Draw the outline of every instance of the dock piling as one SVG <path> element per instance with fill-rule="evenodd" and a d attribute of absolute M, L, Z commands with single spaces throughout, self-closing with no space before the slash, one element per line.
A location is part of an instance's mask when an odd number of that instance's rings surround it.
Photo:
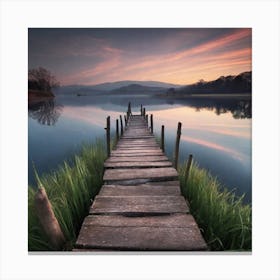
<path fill-rule="evenodd" d="M 120 120 L 116 119 L 116 136 L 117 142 L 119 139 L 119 121 Z"/>
<path fill-rule="evenodd" d="M 106 133 L 107 149 L 107 156 L 110 157 L 110 116 L 108 116 L 107 119 Z"/>
<path fill-rule="evenodd" d="M 182 126 L 181 122 L 178 122 L 177 134 L 175 148 L 175 155 L 174 166 L 177 171 L 178 162 L 179 154 L 180 135 L 181 137 L 181 126 Z"/>
<path fill-rule="evenodd" d="M 162 125 L 161 130 L 161 148 L 164 153 L 165 151 L 164 136 L 164 125 Z"/>
<path fill-rule="evenodd" d="M 121 114 L 120 117 L 120 121 L 121 133 L 121 137 L 123 134 L 123 122 Z"/>
<path fill-rule="evenodd" d="M 128 111 L 126 116 L 125 114 L 124 116 L 125 124 L 125 128 L 127 125 L 128 115 Z"/>
<path fill-rule="evenodd" d="M 65 238 L 52 208 L 52 206 L 49 200 L 46 192 L 44 187 L 43 186 L 39 186 L 38 190 L 35 195 L 34 200 L 34 204 L 39 221 L 43 228 L 45 233 L 50 241 L 50 242 L 55 249 L 60 250 L 63 246 L 65 242 Z"/>
<path fill-rule="evenodd" d="M 151 114 L 150 117 L 150 122 L 151 132 L 153 135 L 153 114 Z"/>

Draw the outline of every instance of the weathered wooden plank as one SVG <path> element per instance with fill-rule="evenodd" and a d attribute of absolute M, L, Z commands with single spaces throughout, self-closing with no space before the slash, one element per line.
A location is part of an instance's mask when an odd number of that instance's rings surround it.
<path fill-rule="evenodd" d="M 152 149 L 159 149 L 158 145 L 154 144 L 142 145 L 144 144 L 140 145 L 128 145 L 120 144 L 122 145 L 117 145 L 115 150 L 130 149 L 140 149 L 142 150 L 151 148 Z"/>
<path fill-rule="evenodd" d="M 167 168 L 158 168 L 140 169 L 142 168 L 136 169 L 106 169 L 104 175 L 103 180 L 106 181 L 131 180 L 132 179 L 159 179 L 162 181 L 169 179 L 176 179 L 178 178 L 178 174 L 176 170 L 174 168 L 170 167 L 165 167 Z"/>
<path fill-rule="evenodd" d="M 179 186 L 162 186 L 158 185 L 151 187 L 153 186 L 147 185 L 135 185 L 131 186 L 115 185 L 103 185 L 99 193 L 99 196 L 146 196 L 144 195 L 150 196 L 171 195 L 181 195 L 181 191 Z"/>
<path fill-rule="evenodd" d="M 143 144 L 150 143 L 156 143 L 155 138 L 151 137 L 152 138 L 142 139 L 137 138 L 133 139 L 134 138 L 130 139 L 121 138 L 118 143 L 140 143 L 138 144 L 143 143 L 141 144 L 145 143 Z"/>
<path fill-rule="evenodd" d="M 135 162 L 150 161 L 148 162 L 155 161 L 168 161 L 168 158 L 164 155 L 149 156 L 145 156 L 142 154 L 140 158 L 139 155 L 134 157 L 132 156 L 123 157 L 117 156 L 111 156 L 108 160 L 107 158 L 106 163 L 113 162 Z"/>
<path fill-rule="evenodd" d="M 152 144 L 144 146 L 136 145 L 118 145 L 114 151 L 116 151 L 121 149 L 127 150 L 125 149 L 130 150 L 148 150 L 146 151 L 153 150 L 157 150 L 155 151 L 161 150 L 156 144 L 150 145 Z"/>
<path fill-rule="evenodd" d="M 175 181 L 170 181 L 154 182 L 149 182 L 144 184 L 140 184 L 140 186 L 152 186 L 150 187 L 159 186 L 176 186 L 180 187 L 180 182 L 177 180 L 173 180 Z"/>
<path fill-rule="evenodd" d="M 124 139 L 131 138 L 135 139 L 144 138 L 152 138 L 154 137 L 147 133 L 127 133 L 125 134 L 124 134 L 122 138 Z"/>
<path fill-rule="evenodd" d="M 158 145 L 155 140 L 148 141 L 146 140 L 142 141 L 138 141 L 128 140 L 129 141 L 122 140 L 117 143 L 117 146 L 123 146 L 121 145 L 130 146 L 145 146 L 154 145 L 158 146 Z"/>
<path fill-rule="evenodd" d="M 164 155 L 161 149 L 147 149 L 143 151 L 144 150 L 140 149 L 134 148 L 136 149 L 122 150 L 124 149 L 120 150 L 114 150 L 112 151 L 112 155 L 119 154 L 125 155 L 126 154 L 140 154 L 138 153 L 143 154 L 143 153 L 150 154 L 155 154 L 155 155 L 157 154 Z"/>
<path fill-rule="evenodd" d="M 146 140 L 144 139 L 140 140 L 136 139 L 138 140 L 131 139 L 127 140 L 123 139 L 116 144 L 118 145 L 158 145 L 154 139 Z"/>
<path fill-rule="evenodd" d="M 190 215 L 184 215 L 186 220 L 192 219 L 189 223 L 180 218 L 179 220 L 183 222 L 179 227 L 175 226 L 167 226 L 169 225 L 179 223 L 172 217 L 153 217 L 149 221 L 146 216 L 144 220 L 140 220 L 137 218 L 131 218 L 122 217 L 114 221 L 114 224 L 120 223 L 122 226 L 103 226 L 91 225 L 90 223 L 83 226 L 75 246 L 84 249 L 102 249 L 125 250 L 138 250 L 165 251 L 196 251 L 207 250 L 207 247 L 196 224 L 195 223 Z M 101 216 L 99 220 L 92 223 L 108 224 L 110 218 L 106 221 L 107 217 Z M 144 226 L 145 222 L 148 226 Z M 124 218 L 124 221 L 120 220 Z"/>
<path fill-rule="evenodd" d="M 146 129 L 147 131 L 147 127 L 146 123 L 142 122 L 136 122 L 132 121 L 128 123 L 128 128 L 126 129 L 134 129 L 132 128 L 141 129 Z"/>
<path fill-rule="evenodd" d="M 120 149 L 114 150 L 112 150 L 112 154 L 117 154 L 119 153 L 124 154 L 142 153 L 141 154 L 144 152 L 147 153 L 158 153 L 163 154 L 161 149 L 159 148 L 153 148 L 139 149 L 136 147 L 133 149 L 126 149 L 118 150 Z"/>
<path fill-rule="evenodd" d="M 162 161 L 156 162 L 158 161 L 146 162 L 139 161 L 137 162 L 105 162 L 104 165 L 105 168 L 150 168 L 167 167 L 171 167 L 172 165 L 172 163 L 168 161 Z"/>
<path fill-rule="evenodd" d="M 121 215 L 91 215 L 87 216 L 84 220 L 83 225 L 87 226 L 118 227 L 149 227 L 147 226 L 154 227 L 176 227 L 181 228 L 192 227 L 196 225 L 196 222 L 191 214 L 179 213 L 174 213 L 176 214 L 164 215 L 151 216 L 135 217 L 129 217 Z"/>
<path fill-rule="evenodd" d="M 136 136 L 140 136 L 142 135 L 147 136 L 151 136 L 151 133 L 149 131 L 145 130 L 146 131 L 142 130 L 127 130 L 124 134 L 124 136 L 130 136 L 128 135 Z"/>
<path fill-rule="evenodd" d="M 141 136 L 133 135 L 135 136 L 131 135 L 127 136 L 128 135 L 124 135 L 120 138 L 123 139 L 154 139 L 154 136 L 150 135 L 145 135 Z"/>
<path fill-rule="evenodd" d="M 162 151 L 154 152 L 143 152 L 145 151 L 141 152 L 127 153 L 123 153 L 120 151 L 116 152 L 112 152 L 111 155 L 115 157 L 129 157 L 146 156 L 164 156 L 164 153 L 160 152 Z"/>
<path fill-rule="evenodd" d="M 183 213 L 188 213 L 189 209 L 187 205 L 183 196 L 148 196 L 101 196 L 97 195 L 90 209 L 89 214 L 120 214 L 129 216 L 150 215 L 160 214 Z"/>

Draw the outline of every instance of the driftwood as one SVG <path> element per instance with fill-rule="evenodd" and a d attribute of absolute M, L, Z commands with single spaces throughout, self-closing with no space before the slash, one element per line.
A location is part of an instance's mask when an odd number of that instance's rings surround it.
<path fill-rule="evenodd" d="M 61 249 L 65 242 L 65 238 L 63 234 L 59 224 L 55 216 L 50 202 L 49 201 L 47 194 L 44 187 L 39 187 L 39 188 L 35 196 L 34 201 L 36 213 L 43 228 L 52 245 L 57 250 Z"/>

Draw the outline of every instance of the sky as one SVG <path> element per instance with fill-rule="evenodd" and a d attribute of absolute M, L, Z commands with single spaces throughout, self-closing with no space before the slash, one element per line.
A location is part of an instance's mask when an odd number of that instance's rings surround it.
<path fill-rule="evenodd" d="M 126 80 L 141 81 L 157 81 L 183 85 L 194 83 L 201 79 L 208 81 L 213 80 L 221 76 L 233 75 L 252 70 L 252 30 L 248 28 L 28 28 L 28 69 L 43 67 L 52 72 L 57 78 L 61 85 L 93 85 L 102 83 Z"/>

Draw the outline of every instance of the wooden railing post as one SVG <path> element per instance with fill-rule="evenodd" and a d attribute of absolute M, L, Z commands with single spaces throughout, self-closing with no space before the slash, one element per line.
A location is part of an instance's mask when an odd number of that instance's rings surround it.
<path fill-rule="evenodd" d="M 121 137 L 123 134 L 123 122 L 121 114 L 120 117 L 120 121 L 121 133 Z"/>
<path fill-rule="evenodd" d="M 164 145 L 165 147 L 164 142 L 164 125 L 162 125 L 161 130 L 161 148 L 163 152 L 165 152 L 165 148 Z"/>
<path fill-rule="evenodd" d="M 124 115 L 125 125 L 126 128 L 127 124 L 127 118 L 128 114 L 127 116 L 125 115 Z"/>
<path fill-rule="evenodd" d="M 106 133 L 107 149 L 107 155 L 109 158 L 110 154 L 110 116 L 108 116 L 107 119 Z"/>
<path fill-rule="evenodd" d="M 119 139 L 119 121 L 120 120 L 116 119 L 116 136 L 117 142 Z"/>
<path fill-rule="evenodd" d="M 194 155 L 190 154 L 187 162 L 185 173 L 185 180 L 186 184 L 189 176 L 189 174 L 193 158 L 193 156 Z"/>
<path fill-rule="evenodd" d="M 58 222 L 53 211 L 52 206 L 49 200 L 46 192 L 44 187 L 40 186 L 37 191 L 34 198 L 34 204 L 36 212 L 37 217 L 52 245 L 57 250 L 61 250 L 66 241 L 64 235 Z"/>
<path fill-rule="evenodd" d="M 143 109 L 143 113 L 144 119 L 146 114 L 146 109 L 144 107 Z"/>
<path fill-rule="evenodd" d="M 145 115 L 145 120 L 148 128 L 148 115 L 149 114 Z"/>
<path fill-rule="evenodd" d="M 182 126 L 181 122 L 178 123 L 177 134 L 175 148 L 175 157 L 174 166 L 177 171 L 178 162 L 179 154 L 179 147 L 181 132 L 181 126 Z"/>
<path fill-rule="evenodd" d="M 151 114 L 150 117 L 150 122 L 151 132 L 153 135 L 153 114 Z"/>
<path fill-rule="evenodd" d="M 130 117 L 131 113 L 131 102 L 129 102 L 128 105 L 128 119 Z"/>
<path fill-rule="evenodd" d="M 143 105 L 141 103 L 141 106 L 140 111 L 142 117 L 143 114 Z"/>

